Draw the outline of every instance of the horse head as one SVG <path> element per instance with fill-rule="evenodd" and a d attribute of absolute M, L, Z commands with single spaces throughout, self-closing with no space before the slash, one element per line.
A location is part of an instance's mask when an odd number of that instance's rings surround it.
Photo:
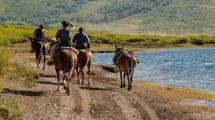
<path fill-rule="evenodd" d="M 116 44 L 115 48 L 116 50 L 115 49 L 115 54 L 120 53 L 125 51 L 125 47 L 124 46 L 120 47 L 119 48 Z"/>

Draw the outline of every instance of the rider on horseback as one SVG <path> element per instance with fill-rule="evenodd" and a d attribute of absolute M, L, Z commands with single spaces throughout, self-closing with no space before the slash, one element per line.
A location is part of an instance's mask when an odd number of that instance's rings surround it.
<path fill-rule="evenodd" d="M 46 34 L 44 30 L 44 26 L 43 25 L 39 25 L 39 26 L 33 33 L 33 38 L 31 42 L 31 51 L 33 54 L 34 50 L 34 44 L 36 43 L 44 40 L 45 42 Z"/>
<path fill-rule="evenodd" d="M 88 48 L 89 50 L 90 46 L 90 40 L 88 36 L 84 33 L 86 31 L 81 27 L 80 27 L 78 32 L 80 32 L 76 34 L 73 39 L 73 43 L 75 48 L 79 50 L 81 49 L 85 49 Z"/>
<path fill-rule="evenodd" d="M 66 21 L 63 21 L 62 24 L 62 29 L 58 30 L 58 31 L 55 37 L 57 38 L 53 40 L 56 42 L 58 42 L 58 44 L 54 45 L 50 48 L 50 62 L 49 60 L 48 65 L 53 65 L 53 59 L 58 49 L 70 49 L 74 50 L 75 49 L 71 48 L 71 34 L 70 34 L 73 28 L 74 30 L 75 26 L 72 24 Z"/>

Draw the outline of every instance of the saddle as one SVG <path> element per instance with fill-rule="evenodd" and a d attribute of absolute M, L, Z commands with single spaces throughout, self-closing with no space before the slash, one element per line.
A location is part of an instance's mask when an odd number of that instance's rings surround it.
<path fill-rule="evenodd" d="M 80 50 L 81 49 L 86 49 L 87 48 L 87 44 L 85 43 L 76 43 L 75 48 Z"/>
<path fill-rule="evenodd" d="M 58 50 L 65 52 L 67 54 L 71 54 L 75 53 L 77 56 L 79 53 L 79 51 L 72 47 L 65 46 L 62 46 L 58 47 Z"/>
<path fill-rule="evenodd" d="M 113 61 L 114 65 L 118 65 L 118 63 L 120 59 L 122 56 L 123 55 L 128 55 L 132 57 L 135 57 L 136 58 L 138 63 L 139 63 L 138 59 L 137 58 L 132 51 L 122 51 L 124 50 L 120 51 L 117 53 L 115 55 L 113 59 Z"/>

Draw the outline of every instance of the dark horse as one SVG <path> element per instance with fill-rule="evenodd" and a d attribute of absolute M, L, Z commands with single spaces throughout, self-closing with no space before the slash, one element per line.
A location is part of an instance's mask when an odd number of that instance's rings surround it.
<path fill-rule="evenodd" d="M 125 87 L 125 78 L 127 75 L 128 83 L 128 90 L 131 90 L 132 89 L 132 85 L 134 70 L 136 66 L 139 61 L 138 60 L 131 51 L 127 51 L 123 48 L 125 47 L 117 47 L 116 45 L 116 49 L 115 56 L 117 55 L 119 56 L 117 60 L 114 60 L 115 63 L 120 73 L 121 84 L 120 87 L 121 88 Z"/>
<path fill-rule="evenodd" d="M 69 96 L 71 93 L 70 88 L 71 90 L 70 85 L 71 79 L 73 76 L 74 71 L 77 64 L 77 53 L 75 52 L 71 49 L 61 49 L 59 48 L 56 52 L 56 53 L 53 60 L 54 62 L 55 68 L 57 75 L 58 84 L 57 91 L 60 91 L 60 71 L 63 71 L 63 77 L 64 89 L 66 89 L 66 92 Z M 51 49 L 52 45 L 57 44 L 55 43 L 51 43 Z"/>
<path fill-rule="evenodd" d="M 45 70 L 46 61 L 47 47 L 47 42 L 44 40 L 40 40 L 33 42 L 33 48 L 35 52 L 36 56 L 36 59 L 37 67 L 40 68 L 40 65 L 42 57 L 43 57 L 43 62 L 44 62 L 43 66 L 43 70 Z"/>

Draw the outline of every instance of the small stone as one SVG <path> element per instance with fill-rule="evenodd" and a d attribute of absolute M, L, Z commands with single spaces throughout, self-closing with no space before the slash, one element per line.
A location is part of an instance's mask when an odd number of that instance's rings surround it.
<path fill-rule="evenodd" d="M 56 108 L 58 106 L 55 104 L 52 105 Z"/>

